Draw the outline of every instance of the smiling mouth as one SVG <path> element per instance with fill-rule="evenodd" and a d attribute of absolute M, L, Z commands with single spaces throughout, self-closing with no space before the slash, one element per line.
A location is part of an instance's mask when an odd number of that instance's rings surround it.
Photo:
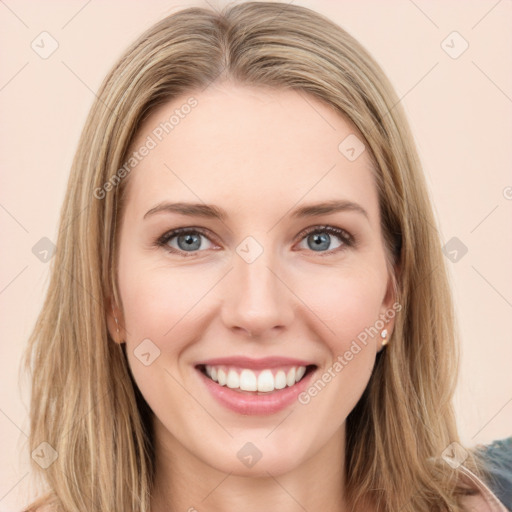
<path fill-rule="evenodd" d="M 195 367 L 206 377 L 220 386 L 229 388 L 233 391 L 243 394 L 256 395 L 268 395 L 294 386 L 316 369 L 316 365 L 298 366 L 287 366 L 257 370 L 238 367 L 233 367 L 222 365 L 210 365 L 200 364 Z"/>

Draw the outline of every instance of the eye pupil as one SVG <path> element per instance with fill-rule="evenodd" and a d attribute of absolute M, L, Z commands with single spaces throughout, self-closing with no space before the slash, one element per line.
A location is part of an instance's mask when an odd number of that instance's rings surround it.
<path fill-rule="evenodd" d="M 200 236 L 196 235 L 195 235 L 188 234 L 177 237 L 178 246 L 182 249 L 184 250 L 191 249 L 199 249 L 199 248 L 201 244 Z M 183 239 L 185 241 L 183 247 L 181 243 L 180 243 Z"/>
<path fill-rule="evenodd" d="M 310 236 L 312 237 L 314 241 L 312 247 L 310 244 L 310 246 L 313 250 L 322 249 L 328 249 L 330 241 L 330 236 L 327 234 L 325 234 L 314 233 Z"/>

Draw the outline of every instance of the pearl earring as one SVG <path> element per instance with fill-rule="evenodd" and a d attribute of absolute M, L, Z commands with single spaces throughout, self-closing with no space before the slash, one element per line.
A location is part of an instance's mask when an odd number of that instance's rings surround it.
<path fill-rule="evenodd" d="M 387 337 L 388 333 L 387 329 L 383 329 L 385 330 L 381 331 L 382 342 L 382 346 L 385 346 L 388 342 L 388 341 Z"/>

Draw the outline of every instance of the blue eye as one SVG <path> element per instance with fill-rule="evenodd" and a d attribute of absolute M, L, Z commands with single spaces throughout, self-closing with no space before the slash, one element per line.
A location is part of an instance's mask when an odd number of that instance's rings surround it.
<path fill-rule="evenodd" d="M 342 229 L 331 226 L 317 226 L 303 231 L 298 237 L 301 242 L 305 240 L 307 244 L 306 248 L 314 252 L 331 254 L 355 245 L 355 240 L 348 232 Z M 156 245 L 163 247 L 170 252 L 182 255 L 183 257 L 191 256 L 206 249 L 210 249 L 213 247 L 204 247 L 203 239 L 211 243 L 211 241 L 205 231 L 199 228 L 177 228 L 166 233 L 156 241 Z M 339 241 L 335 247 L 330 247 L 333 242 L 333 237 L 338 239 Z"/>
<path fill-rule="evenodd" d="M 305 240 L 308 248 L 315 252 L 323 252 L 332 253 L 354 245 L 354 239 L 349 233 L 342 229 L 331 226 L 320 226 L 312 229 L 310 228 L 300 233 L 301 241 Z M 329 249 L 333 236 L 339 239 L 341 242 L 334 247 Z"/>
<path fill-rule="evenodd" d="M 201 248 L 202 242 L 202 238 L 209 240 L 207 236 L 203 232 L 197 228 L 178 228 L 163 235 L 158 241 L 158 245 L 163 246 L 171 252 L 180 253 L 178 252 L 190 253 L 197 252 L 197 250 Z M 176 241 L 177 247 L 171 244 L 174 238 Z"/>

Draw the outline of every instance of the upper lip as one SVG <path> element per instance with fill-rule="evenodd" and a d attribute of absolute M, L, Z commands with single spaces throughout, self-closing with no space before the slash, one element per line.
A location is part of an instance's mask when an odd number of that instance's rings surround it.
<path fill-rule="evenodd" d="M 315 365 L 311 361 L 279 356 L 259 358 L 251 358 L 244 356 L 233 356 L 229 357 L 215 358 L 201 361 L 195 364 L 198 366 L 204 365 L 219 366 L 233 366 L 256 370 L 261 369 L 274 368 L 284 366 L 304 366 Z"/>

